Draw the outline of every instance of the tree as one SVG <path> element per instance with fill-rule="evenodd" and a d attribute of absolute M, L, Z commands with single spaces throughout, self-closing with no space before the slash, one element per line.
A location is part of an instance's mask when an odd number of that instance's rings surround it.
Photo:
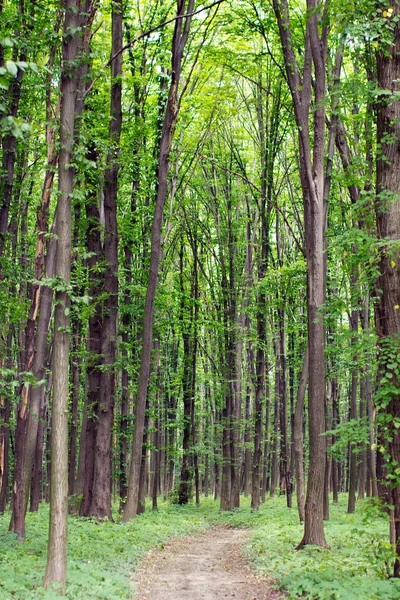
<path fill-rule="evenodd" d="M 95 382 L 93 403 L 89 409 L 94 413 L 88 417 L 88 429 L 94 438 L 86 449 L 86 464 L 91 466 L 85 472 L 85 487 L 80 514 L 102 518 L 106 517 L 112 520 L 111 507 L 111 442 L 115 396 L 115 367 L 117 335 L 118 295 L 118 250 L 117 205 L 119 159 L 119 149 L 122 121 L 121 95 L 122 91 L 122 2 L 114 0 L 112 11 L 111 89 L 109 139 L 110 149 L 107 158 L 107 167 L 104 174 L 104 260 L 106 265 L 104 276 L 104 291 L 105 297 L 101 313 L 96 315 L 93 327 L 98 327 L 101 317 L 99 354 L 101 358 L 101 370 L 95 369 L 94 378 L 99 377 L 98 387 Z"/>
<path fill-rule="evenodd" d="M 63 60 L 60 91 L 62 95 L 60 111 L 60 151 L 58 177 L 59 200 L 57 205 L 56 234 L 58 239 L 55 275 L 59 282 L 56 297 L 54 332 L 54 357 L 52 423 L 52 443 L 49 541 L 46 571 L 44 579 L 45 588 L 55 583 L 63 591 L 66 585 L 68 517 L 68 406 L 69 370 L 69 313 L 70 309 L 69 288 L 71 265 L 71 207 L 73 188 L 73 171 L 70 167 L 72 159 L 75 121 L 75 110 L 78 70 L 76 65 L 80 47 L 78 32 L 81 24 L 81 13 L 88 10 L 87 2 L 83 3 L 78 0 L 66 0 L 63 33 Z"/>
<path fill-rule="evenodd" d="M 304 209 L 305 242 L 307 262 L 307 290 L 309 369 L 309 392 L 308 403 L 310 455 L 305 512 L 305 523 L 304 536 L 299 547 L 310 544 L 326 547 L 323 523 L 323 499 L 325 468 L 325 440 L 322 436 L 325 429 L 324 398 L 325 392 L 324 337 L 325 337 L 322 311 L 325 297 L 324 252 L 324 151 L 327 35 L 327 15 L 322 12 L 323 6 L 321 0 L 308 0 L 303 70 L 302 75 L 295 55 L 289 11 L 287 0 L 274 0 L 273 5 L 277 20 L 285 63 L 286 75 L 292 97 L 295 116 L 299 134 L 300 172 Z M 313 90 L 314 94 L 313 132 L 310 131 L 309 124 L 313 66 L 314 70 Z M 314 139 L 311 147 L 310 133 Z"/>
<path fill-rule="evenodd" d="M 377 111 L 377 138 L 378 150 L 376 160 L 376 218 L 380 258 L 378 286 L 378 304 L 376 310 L 376 324 L 380 347 L 379 361 L 380 375 L 379 381 L 381 410 L 386 414 L 387 440 L 391 462 L 390 473 L 394 509 L 395 539 L 397 557 L 394 568 L 394 577 L 400 577 L 400 484 L 397 471 L 400 467 L 400 431 L 398 426 L 400 415 L 400 396 L 399 392 L 400 372 L 399 350 L 400 346 L 400 211 L 400 151 L 400 100 L 398 100 L 400 73 L 400 31 L 398 20 L 400 14 L 399 5 L 396 0 L 391 0 L 389 10 L 386 17 L 391 35 L 389 41 L 384 39 L 380 41 L 380 47 L 376 55 L 378 88 L 380 93 Z"/>
<path fill-rule="evenodd" d="M 140 470 L 146 401 L 149 377 L 153 327 L 153 315 L 154 303 L 159 267 L 161 243 L 161 234 L 164 206 L 167 194 L 167 181 L 169 169 L 169 159 L 179 106 L 178 89 L 182 67 L 183 54 L 189 33 L 194 0 L 179 0 L 177 4 L 177 10 L 172 43 L 171 72 L 171 80 L 159 148 L 159 159 L 157 175 L 157 189 L 151 238 L 151 251 L 149 277 L 146 297 L 143 328 L 142 346 L 139 377 L 135 413 L 134 437 L 126 505 L 124 511 L 124 521 L 128 521 L 136 516 L 138 501 Z"/>

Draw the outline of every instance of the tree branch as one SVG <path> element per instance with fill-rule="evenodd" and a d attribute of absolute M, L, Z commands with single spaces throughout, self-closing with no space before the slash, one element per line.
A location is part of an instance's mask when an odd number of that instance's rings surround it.
<path fill-rule="evenodd" d="M 176 16 L 168 20 L 163 22 L 141 34 L 129 42 L 124 46 L 105 63 L 101 70 L 103 74 L 105 71 L 111 64 L 121 53 L 135 45 L 136 43 L 167 25 L 172 23 L 180 19 L 189 18 L 201 13 L 206 10 L 210 9 L 226 1 L 227 0 L 217 0 L 212 3 L 204 7 L 190 13 L 185 14 Z M 89 93 L 94 85 L 100 77 L 100 75 L 92 81 L 92 82 L 85 93 L 85 98 Z"/>

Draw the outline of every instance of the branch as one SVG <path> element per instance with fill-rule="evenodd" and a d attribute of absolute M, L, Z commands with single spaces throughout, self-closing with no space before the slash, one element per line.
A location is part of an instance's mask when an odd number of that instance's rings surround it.
<path fill-rule="evenodd" d="M 200 156 L 204 159 L 210 162 L 215 166 L 220 169 L 224 171 L 239 177 L 252 188 L 261 194 L 262 192 L 260 188 L 253 182 L 244 175 L 240 173 L 231 170 L 218 164 L 215 160 L 208 157 L 200 153 Z M 277 203 L 271 200 L 271 204 L 282 216 L 299 250 L 303 256 L 306 256 L 305 251 L 293 230 L 286 217 L 284 213 Z"/>
<path fill-rule="evenodd" d="M 101 69 L 102 73 L 106 70 L 119 55 L 136 44 L 138 42 L 144 38 L 161 29 L 167 25 L 172 23 L 180 19 L 189 18 L 201 13 L 206 10 L 213 8 L 215 6 L 225 2 L 225 0 L 217 0 L 212 3 L 196 11 L 182 15 L 176 16 L 168 20 L 163 22 L 141 34 L 125 45 L 104 64 Z M 100 75 L 94 79 L 85 94 L 85 96 L 90 92 L 94 85 L 100 77 Z"/>

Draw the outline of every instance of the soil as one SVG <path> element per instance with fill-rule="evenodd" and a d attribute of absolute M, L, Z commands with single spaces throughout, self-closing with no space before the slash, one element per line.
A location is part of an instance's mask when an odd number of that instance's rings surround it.
<path fill-rule="evenodd" d="M 224 598 L 233 598 L 237 600 L 282 600 L 285 596 L 273 589 L 271 583 L 261 577 L 249 565 L 242 553 L 243 547 L 248 538 L 249 531 L 245 529 L 232 529 L 224 527 L 214 527 L 202 533 L 174 540 L 162 547 L 147 553 L 133 578 L 133 583 L 137 591 L 136 600 L 220 600 Z"/>

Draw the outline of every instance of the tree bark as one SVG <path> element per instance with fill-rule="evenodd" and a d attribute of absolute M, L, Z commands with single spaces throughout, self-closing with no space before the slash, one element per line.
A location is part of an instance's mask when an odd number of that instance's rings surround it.
<path fill-rule="evenodd" d="M 294 445 L 295 463 L 297 504 L 300 522 L 304 522 L 305 518 L 305 479 L 304 475 L 303 420 L 305 395 L 307 386 L 309 367 L 309 354 L 307 345 L 304 355 L 303 365 L 297 392 L 296 405 L 294 420 Z"/>

